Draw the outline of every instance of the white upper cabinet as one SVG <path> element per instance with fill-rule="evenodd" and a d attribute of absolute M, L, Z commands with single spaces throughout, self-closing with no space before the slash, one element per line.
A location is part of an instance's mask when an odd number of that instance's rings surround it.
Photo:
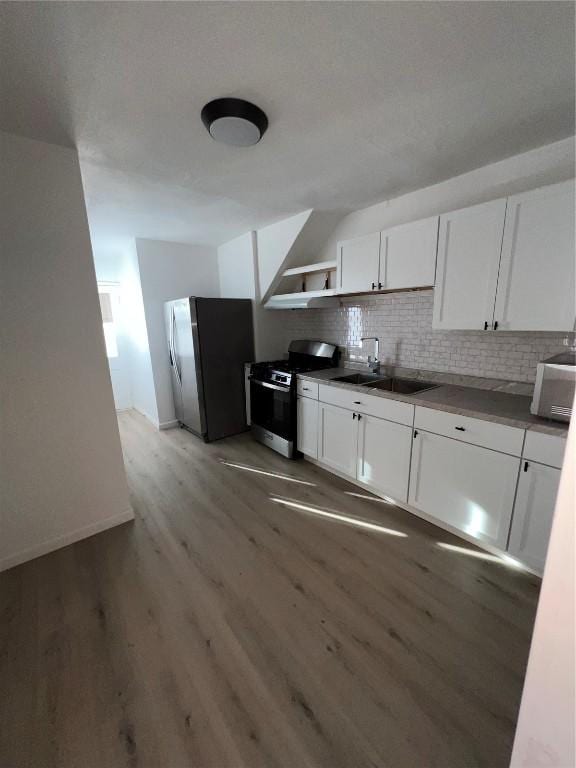
<path fill-rule="evenodd" d="M 574 184 L 573 180 L 443 215 L 440 220 L 433 320 L 433 327 L 439 329 L 533 331 L 568 331 L 573 328 L 575 317 L 575 249 Z"/>
<path fill-rule="evenodd" d="M 495 328 L 503 330 L 566 331 L 573 329 L 576 302 L 575 291 L 574 182 L 570 181 L 534 190 L 508 198 L 506 217 L 494 317 Z"/>
<path fill-rule="evenodd" d="M 378 232 L 339 243 L 338 249 L 339 269 L 339 290 L 343 293 L 358 293 L 367 292 L 378 289 L 380 256 L 380 233 Z"/>
<path fill-rule="evenodd" d="M 381 233 L 380 282 L 383 290 L 393 290 L 433 286 L 435 281 L 438 223 L 437 216 L 386 230 Z"/>
<path fill-rule="evenodd" d="M 397 290 L 433 286 L 435 281 L 438 217 L 433 217 L 339 243 L 339 272 L 340 276 L 339 289 L 342 293 L 355 293 L 385 290 Z"/>
<path fill-rule="evenodd" d="M 506 209 L 506 199 L 500 199 L 440 216 L 436 278 L 433 317 L 433 327 L 439 329 L 459 329 L 480 330 L 492 327 L 497 281 Z"/>
<path fill-rule="evenodd" d="M 575 197 L 574 180 L 496 200 L 341 242 L 338 246 L 338 293 L 368 293 L 434 286 L 433 328 L 447 330 L 570 331 L 576 318 Z"/>
<path fill-rule="evenodd" d="M 558 469 L 534 462 L 525 461 L 520 474 L 508 547 L 510 553 L 538 572 L 543 572 L 554 512 L 561 471 Z"/>

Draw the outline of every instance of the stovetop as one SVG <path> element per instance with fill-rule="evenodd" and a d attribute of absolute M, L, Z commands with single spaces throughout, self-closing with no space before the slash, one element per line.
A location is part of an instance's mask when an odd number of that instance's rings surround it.
<path fill-rule="evenodd" d="M 262 382 L 273 383 L 284 388 L 295 387 L 297 374 L 334 367 L 337 363 L 337 350 L 336 346 L 323 342 L 299 340 L 292 341 L 289 347 L 289 357 L 286 359 L 254 363 L 251 368 L 251 374 L 254 379 Z"/>
<path fill-rule="evenodd" d="M 295 384 L 297 374 L 323 369 L 331 366 L 332 364 L 320 363 L 313 365 L 306 365 L 285 360 L 270 361 L 252 364 L 251 371 L 252 375 L 256 378 L 263 381 L 273 382 L 288 387 Z"/>

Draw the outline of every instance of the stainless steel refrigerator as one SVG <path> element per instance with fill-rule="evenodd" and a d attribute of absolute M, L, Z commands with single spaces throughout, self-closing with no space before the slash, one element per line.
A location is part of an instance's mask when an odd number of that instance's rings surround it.
<path fill-rule="evenodd" d="M 248 428 L 246 420 L 244 363 L 254 360 L 252 302 L 248 299 L 224 299 L 189 297 L 165 303 L 168 337 L 168 347 L 176 417 L 180 424 L 208 442 L 239 433 Z"/>

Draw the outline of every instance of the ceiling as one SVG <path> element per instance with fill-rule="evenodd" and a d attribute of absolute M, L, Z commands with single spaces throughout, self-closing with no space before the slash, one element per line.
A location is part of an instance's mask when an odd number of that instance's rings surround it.
<path fill-rule="evenodd" d="M 79 148 L 91 229 L 96 248 L 136 236 L 217 245 L 243 232 L 306 209 L 351 211 L 574 134 L 574 4 L 569 2 L 111 2 L 1 3 L 0 128 L 17 134 Z M 246 148 L 229 147 L 212 141 L 199 118 L 204 103 L 223 95 L 251 99 L 267 112 L 271 126 L 260 144 Z"/>

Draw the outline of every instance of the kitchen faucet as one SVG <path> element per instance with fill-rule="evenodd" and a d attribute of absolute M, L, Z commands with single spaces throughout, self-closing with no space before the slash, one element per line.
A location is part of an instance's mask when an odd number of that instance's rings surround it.
<path fill-rule="evenodd" d="M 374 357 L 372 360 L 369 354 L 368 356 L 368 367 L 371 371 L 376 373 L 379 372 L 380 365 L 379 354 L 379 339 L 376 337 L 362 337 L 361 342 L 368 340 L 372 340 L 375 342 L 374 347 Z"/>

